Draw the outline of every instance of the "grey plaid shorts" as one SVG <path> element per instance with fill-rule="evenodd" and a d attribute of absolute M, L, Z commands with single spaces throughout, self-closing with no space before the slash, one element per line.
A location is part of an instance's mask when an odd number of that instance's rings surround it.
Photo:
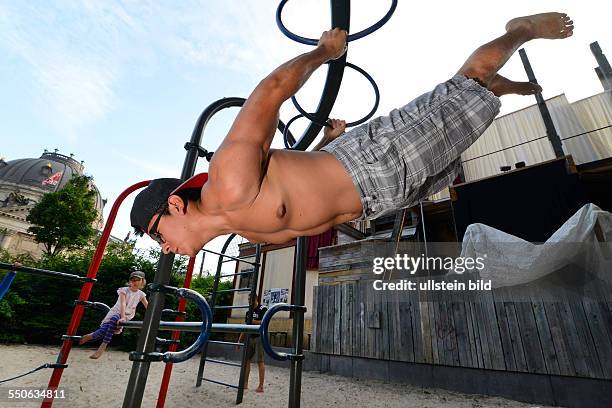
<path fill-rule="evenodd" d="M 399 109 L 392 110 L 389 115 L 379 117 L 349 131 L 321 149 L 332 154 L 343 164 L 360 194 L 364 214 L 358 219 L 373 219 L 412 205 L 452 184 L 459 170 L 461 153 L 477 140 L 498 114 L 501 103 L 495 95 L 472 79 L 457 75 Z"/>

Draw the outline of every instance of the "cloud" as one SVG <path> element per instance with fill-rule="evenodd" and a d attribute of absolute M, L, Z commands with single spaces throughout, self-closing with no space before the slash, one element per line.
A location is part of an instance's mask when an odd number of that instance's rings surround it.
<path fill-rule="evenodd" d="M 69 139 L 75 139 L 80 129 L 85 125 L 101 118 L 111 110 L 114 103 L 113 83 L 119 75 L 115 64 L 109 62 L 109 56 L 113 52 L 111 44 L 100 44 L 86 41 L 88 29 L 79 19 L 64 21 L 61 8 L 37 8 L 21 5 L 19 9 L 11 9 L 5 4 L 0 11 L 0 19 L 3 28 L 0 32 L 0 43 L 4 43 L 8 49 L 18 56 L 29 66 L 32 79 L 37 91 L 36 99 L 32 102 L 57 130 Z M 88 18 L 95 19 L 91 14 Z"/>

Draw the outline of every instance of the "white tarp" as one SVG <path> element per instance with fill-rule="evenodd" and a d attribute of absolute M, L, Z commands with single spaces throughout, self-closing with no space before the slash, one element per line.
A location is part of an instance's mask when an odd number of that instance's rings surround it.
<path fill-rule="evenodd" d="M 612 284 L 612 213 L 603 210 L 591 203 L 585 205 L 561 226 L 545 243 L 535 244 L 483 224 L 469 224 L 463 239 L 461 257 L 485 257 L 484 269 L 479 272 L 482 279 L 491 279 L 492 288 L 524 284 L 540 278 L 560 269 L 569 264 L 574 264 L 595 275 L 609 284 Z"/>

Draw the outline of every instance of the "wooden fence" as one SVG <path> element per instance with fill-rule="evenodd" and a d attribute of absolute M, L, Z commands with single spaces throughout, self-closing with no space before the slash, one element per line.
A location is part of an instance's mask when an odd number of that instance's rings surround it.
<path fill-rule="evenodd" d="M 410 291 L 374 291 L 371 280 L 357 280 L 315 287 L 313 302 L 313 330 L 311 351 L 328 354 L 441 365 L 605 379 L 612 379 L 612 301 L 609 290 L 595 281 L 584 287 L 580 294 L 570 291 L 555 295 L 557 300 L 552 300 L 531 288 L 520 288 L 521 294 L 514 288 L 505 288 L 479 292 L 478 296 L 440 294 L 437 300 L 425 301 L 422 293 Z"/>

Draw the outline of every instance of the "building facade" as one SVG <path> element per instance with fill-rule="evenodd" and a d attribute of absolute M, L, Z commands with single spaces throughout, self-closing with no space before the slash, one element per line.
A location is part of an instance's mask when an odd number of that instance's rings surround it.
<path fill-rule="evenodd" d="M 80 176 L 84 174 L 83 162 L 76 161 L 72 154 L 68 156 L 56 152 L 49 152 L 45 150 L 39 158 L 26 158 L 7 161 L 0 157 L 0 249 L 7 250 L 11 255 L 27 254 L 35 258 L 40 257 L 43 252 L 43 246 L 34 240 L 34 235 L 28 232 L 30 225 L 27 220 L 28 213 L 42 198 L 46 193 L 59 191 L 73 176 Z M 92 226 L 98 230 L 104 225 L 102 213 L 105 203 L 96 187 L 92 182 L 91 187 L 96 193 L 95 205 L 99 216 Z"/>

